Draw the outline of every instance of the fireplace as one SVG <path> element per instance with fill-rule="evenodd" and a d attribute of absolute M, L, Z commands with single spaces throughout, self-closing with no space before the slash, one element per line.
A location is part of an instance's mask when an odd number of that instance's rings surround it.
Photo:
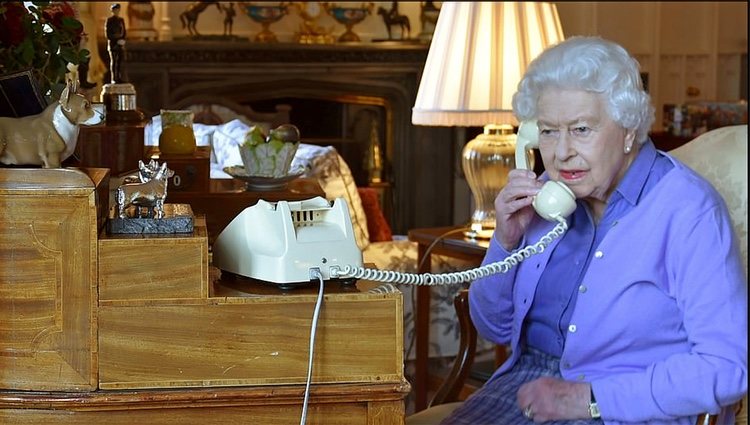
<path fill-rule="evenodd" d="M 125 73 L 138 92 L 138 105 L 150 116 L 157 115 L 160 108 L 177 108 L 218 98 L 249 106 L 260 112 L 271 110 L 280 104 L 291 105 L 291 122 L 300 128 L 304 142 L 335 146 L 352 169 L 358 184 L 364 187 L 380 180 L 379 188 L 385 187 L 392 209 L 386 213 L 396 233 L 404 233 L 410 228 L 452 224 L 452 198 L 454 155 L 452 132 L 446 129 L 411 126 L 411 112 L 428 46 L 419 44 L 381 44 L 321 45 L 267 44 L 239 42 L 182 41 L 178 42 L 132 42 L 128 44 Z M 374 167 L 368 156 L 376 146 L 382 155 L 380 168 Z"/>

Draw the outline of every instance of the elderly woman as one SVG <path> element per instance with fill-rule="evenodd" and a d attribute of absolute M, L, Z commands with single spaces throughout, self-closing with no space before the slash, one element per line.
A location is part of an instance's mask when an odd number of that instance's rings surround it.
<path fill-rule="evenodd" d="M 442 423 L 447 424 L 497 424 L 536 423 L 575 424 L 603 423 L 694 424 L 700 412 L 721 413 L 719 424 L 734 423 L 731 407 L 747 390 L 747 291 L 737 243 L 723 199 L 703 178 L 667 154 L 657 151 L 647 135 L 654 118 L 649 96 L 642 87 L 637 63 L 621 46 L 597 37 L 573 37 L 545 51 L 530 64 L 512 103 L 519 121 L 536 120 L 545 173 L 539 178 L 528 170 L 512 170 L 508 183 L 496 198 L 497 228 L 483 263 L 495 262 L 526 245 L 535 243 L 555 225 L 536 216 L 531 203 L 545 179 L 563 182 L 575 193 L 577 208 L 567 219 L 569 230 L 541 253 L 531 257 L 509 272 L 475 281 L 470 288 L 471 316 L 480 334 L 495 343 L 511 345 L 512 355 L 479 390 Z"/>

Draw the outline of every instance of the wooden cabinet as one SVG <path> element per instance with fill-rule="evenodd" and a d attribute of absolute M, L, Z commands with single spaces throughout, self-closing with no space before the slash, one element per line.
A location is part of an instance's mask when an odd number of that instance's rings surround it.
<path fill-rule="evenodd" d="M 146 159 L 144 145 L 144 129 L 146 122 L 141 122 L 113 125 L 104 123 L 91 126 L 81 126 L 75 153 L 65 164 L 83 167 L 94 167 L 109 168 L 111 176 L 118 176 L 126 172 L 138 169 L 138 161 Z"/>
<path fill-rule="evenodd" d="M 144 298 L 141 291 L 121 291 L 118 299 L 100 300 L 99 319 L 99 384 L 102 389 L 127 389 L 265 385 L 304 385 L 306 380 L 311 324 L 317 293 L 317 285 L 286 291 L 245 278 L 223 277 L 213 268 L 210 287 L 204 287 L 207 295 L 174 298 L 154 291 Z M 312 380 L 316 386 L 340 383 L 400 383 L 403 379 L 403 314 L 400 293 L 374 295 L 366 291 L 376 285 L 364 283 L 351 287 L 336 283 L 327 283 L 324 307 L 318 322 Z"/>

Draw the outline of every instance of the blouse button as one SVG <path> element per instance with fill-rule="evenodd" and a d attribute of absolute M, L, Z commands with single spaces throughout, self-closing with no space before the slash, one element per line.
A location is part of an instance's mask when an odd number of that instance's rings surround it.
<path fill-rule="evenodd" d="M 570 333 L 575 333 L 577 329 L 576 325 L 569 325 L 568 329 Z"/>
<path fill-rule="evenodd" d="M 578 289 L 580 293 L 585 293 L 587 291 L 587 287 L 586 286 L 582 284 L 583 285 L 580 285 Z"/>
<path fill-rule="evenodd" d="M 602 258 L 604 254 L 603 253 L 603 252 L 599 250 L 600 251 L 596 251 L 594 255 L 596 259 L 597 258 Z"/>

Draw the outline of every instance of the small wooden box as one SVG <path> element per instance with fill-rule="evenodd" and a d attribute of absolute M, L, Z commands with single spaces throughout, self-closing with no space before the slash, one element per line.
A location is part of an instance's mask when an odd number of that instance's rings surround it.
<path fill-rule="evenodd" d="M 99 236 L 99 300 L 147 300 L 185 298 L 206 298 L 208 293 L 208 243 L 205 219 L 198 217 L 194 223 L 194 232 L 190 234 L 149 234 L 139 235 L 117 234 L 111 235 L 101 232 Z"/>
<path fill-rule="evenodd" d="M 168 187 L 168 191 L 183 192 L 206 192 L 209 190 L 210 168 L 210 147 L 198 147 L 192 155 L 184 155 L 166 154 L 162 153 L 156 148 L 148 148 L 147 153 L 149 159 L 155 159 L 161 162 L 167 162 L 168 168 L 174 171 L 174 176 L 169 179 Z M 169 194 L 166 199 L 169 201 Z"/>
<path fill-rule="evenodd" d="M 145 159 L 144 138 L 144 132 L 145 122 L 116 125 L 101 124 L 90 126 L 81 126 L 75 152 L 73 158 L 77 158 L 77 162 L 72 158 L 65 162 L 70 165 L 84 167 L 95 167 L 110 168 L 110 176 L 117 176 L 138 168 L 138 161 Z"/>

